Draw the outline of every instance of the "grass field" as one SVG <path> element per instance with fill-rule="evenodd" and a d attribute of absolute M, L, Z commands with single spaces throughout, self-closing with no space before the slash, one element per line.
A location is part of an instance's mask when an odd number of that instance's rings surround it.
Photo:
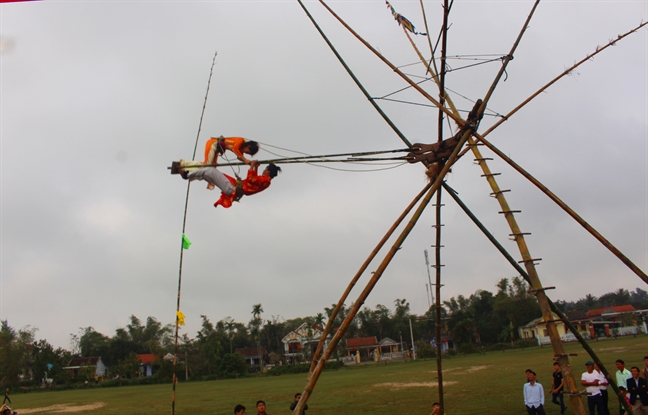
<path fill-rule="evenodd" d="M 438 397 L 435 360 L 419 360 L 383 365 L 369 365 L 324 372 L 309 403 L 308 414 L 430 414 L 431 404 Z M 538 375 L 538 381 L 548 390 L 551 380 L 553 350 L 549 347 L 459 356 L 444 360 L 444 380 L 446 411 L 447 415 L 474 414 L 526 414 L 522 397 L 522 387 L 525 380 L 524 370 L 531 367 Z M 234 405 L 240 403 L 246 406 L 248 414 L 255 414 L 254 402 L 259 399 L 265 400 L 270 414 L 288 414 L 293 395 L 303 389 L 306 374 L 215 381 L 181 383 L 177 385 L 176 415 L 232 414 Z M 171 409 L 171 384 L 141 386 L 17 394 L 12 396 L 13 408 L 21 414 L 67 413 L 74 412 L 81 414 L 169 414 Z M 648 354 L 648 335 L 595 342 L 590 343 L 608 369 L 616 371 L 614 361 L 619 358 L 625 360 L 627 367 L 643 365 L 643 356 Z M 590 359 L 577 342 L 565 345 L 568 353 L 578 353 L 572 360 L 573 371 L 579 376 L 585 369 L 584 362 Z M 558 407 L 551 404 L 547 397 L 546 410 L 548 415 L 559 413 Z M 611 395 L 610 402 L 611 413 L 615 413 L 619 405 Z"/>

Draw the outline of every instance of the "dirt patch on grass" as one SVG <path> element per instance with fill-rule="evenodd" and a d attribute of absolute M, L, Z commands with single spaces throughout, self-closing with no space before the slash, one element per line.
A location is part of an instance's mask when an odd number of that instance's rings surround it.
<path fill-rule="evenodd" d="M 473 372 L 489 368 L 490 367 L 492 367 L 492 365 L 483 365 L 481 366 L 475 366 L 471 367 L 466 371 L 469 373 L 473 373 Z"/>
<path fill-rule="evenodd" d="M 46 407 L 23 409 L 17 411 L 21 414 L 40 413 L 70 413 L 87 411 L 99 409 L 107 404 L 104 402 L 96 402 L 90 404 L 80 405 L 76 405 L 72 403 L 66 404 L 58 404 Z"/>
<path fill-rule="evenodd" d="M 437 387 L 439 383 L 435 382 L 421 382 L 401 383 L 397 383 L 392 382 L 388 383 L 384 383 L 372 385 L 375 387 L 388 387 L 394 389 L 401 389 L 419 387 Z M 444 382 L 444 386 L 452 385 L 458 383 L 455 381 L 448 381 Z"/>

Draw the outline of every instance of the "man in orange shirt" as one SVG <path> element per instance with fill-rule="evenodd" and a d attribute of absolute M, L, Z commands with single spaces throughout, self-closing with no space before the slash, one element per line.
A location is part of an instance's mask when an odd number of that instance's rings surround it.
<path fill-rule="evenodd" d="M 195 171 L 202 168 L 205 165 L 217 164 L 218 155 L 224 155 L 226 150 L 230 150 L 236 155 L 237 159 L 250 166 L 252 161 L 245 158 L 244 154 L 255 155 L 258 151 L 259 147 L 257 142 L 253 141 L 248 141 L 241 137 L 221 137 L 209 139 L 206 143 L 204 151 L 204 159 L 202 162 L 194 160 L 181 160 L 178 162 L 172 162 L 171 174 L 184 174 L 184 172 Z M 212 190 L 216 187 L 209 179 L 207 189 Z M 223 188 L 219 186 L 223 191 Z"/>

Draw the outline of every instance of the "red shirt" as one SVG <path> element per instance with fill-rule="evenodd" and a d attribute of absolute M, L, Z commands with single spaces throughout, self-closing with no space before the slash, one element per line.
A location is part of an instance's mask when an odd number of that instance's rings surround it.
<path fill-rule="evenodd" d="M 249 169 L 246 179 L 243 180 L 241 184 L 244 195 L 249 196 L 267 189 L 271 183 L 271 179 L 269 176 L 259 175 L 257 174 L 258 166 Z M 217 208 L 219 204 L 225 208 L 230 208 L 234 199 L 236 194 L 227 195 L 222 192 L 219 200 L 213 205 Z M 236 185 L 236 179 L 232 178 L 231 176 L 225 175 L 230 182 L 234 185 Z"/>

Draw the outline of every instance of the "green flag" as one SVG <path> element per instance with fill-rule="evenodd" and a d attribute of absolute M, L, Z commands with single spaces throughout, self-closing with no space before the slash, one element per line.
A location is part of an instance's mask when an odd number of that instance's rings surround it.
<path fill-rule="evenodd" d="M 183 248 L 185 249 L 189 249 L 190 245 L 192 244 L 183 232 L 182 236 L 183 244 Z"/>

